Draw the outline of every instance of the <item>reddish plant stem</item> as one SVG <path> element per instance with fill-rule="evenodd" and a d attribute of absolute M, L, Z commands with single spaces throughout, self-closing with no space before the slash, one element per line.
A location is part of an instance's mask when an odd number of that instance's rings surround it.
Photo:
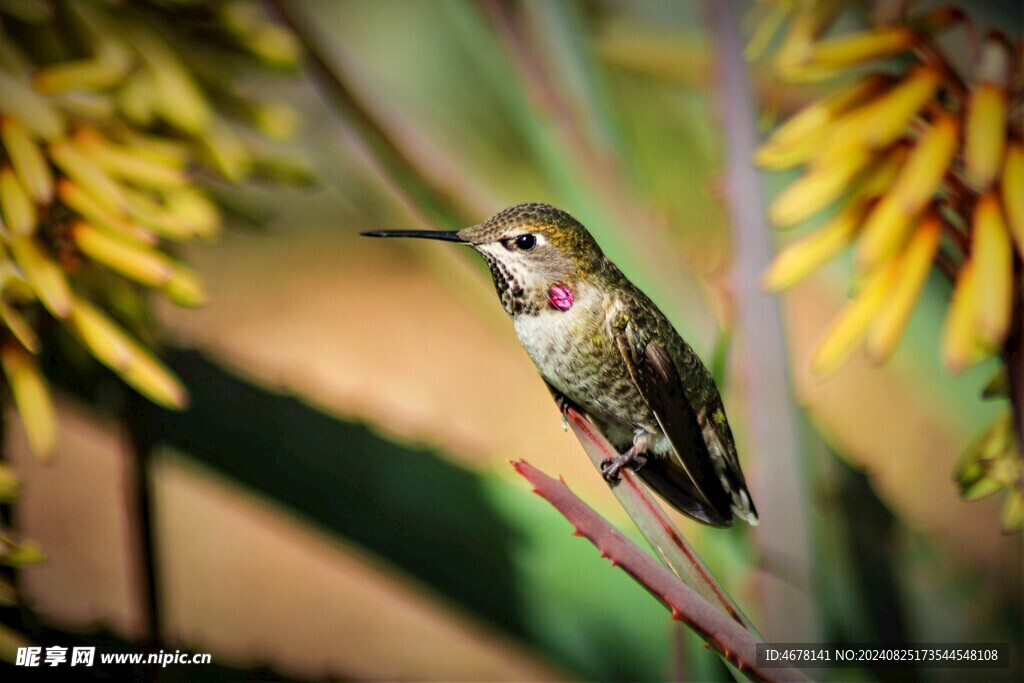
<path fill-rule="evenodd" d="M 697 633 L 705 642 L 746 675 L 758 681 L 807 680 L 799 670 L 783 668 L 758 668 L 756 661 L 756 638 L 717 607 L 706 600 L 628 539 L 568 489 L 563 481 L 552 478 L 521 460 L 512 464 L 517 471 L 533 485 L 535 492 L 554 506 L 574 527 L 574 535 L 585 537 L 597 547 L 603 557 L 609 558 L 613 566 L 619 566 L 671 611 L 671 618 L 683 622 Z"/>
<path fill-rule="evenodd" d="M 679 533 L 675 526 L 632 471 L 626 468 L 621 471 L 620 486 L 625 486 L 633 490 L 646 511 L 657 520 L 661 530 L 684 556 L 692 567 L 693 571 L 690 576 L 697 579 L 700 585 L 694 587 L 705 596 L 712 596 L 721 606 L 723 610 L 745 629 L 749 627 L 724 591 Z M 579 431 L 605 453 L 607 458 L 615 457 L 617 453 L 611 448 L 589 420 L 571 406 L 566 406 L 565 413 L 575 431 Z M 664 556 L 665 550 L 658 548 L 659 553 Z"/>

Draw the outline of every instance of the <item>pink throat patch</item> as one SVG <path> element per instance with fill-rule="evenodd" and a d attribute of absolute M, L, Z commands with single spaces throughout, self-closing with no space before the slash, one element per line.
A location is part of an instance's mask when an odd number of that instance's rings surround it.
<path fill-rule="evenodd" d="M 567 311 L 574 305 L 574 296 L 570 288 L 563 283 L 555 283 L 549 287 L 547 295 L 547 300 L 551 307 L 561 311 Z"/>

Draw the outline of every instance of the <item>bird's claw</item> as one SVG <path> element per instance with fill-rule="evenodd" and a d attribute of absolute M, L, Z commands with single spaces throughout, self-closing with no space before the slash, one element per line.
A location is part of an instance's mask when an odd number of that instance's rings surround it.
<path fill-rule="evenodd" d="M 552 388 L 552 393 L 557 406 L 560 412 L 563 432 L 568 430 L 568 421 L 570 409 L 574 408 L 574 404 L 563 395 Z"/>
<path fill-rule="evenodd" d="M 602 461 L 600 468 L 604 477 L 608 482 L 613 484 L 618 482 L 621 477 L 621 470 L 627 466 L 631 466 L 634 471 L 638 470 L 648 461 L 645 455 L 637 454 L 630 450 L 625 453 L 612 458 L 608 458 Z"/>

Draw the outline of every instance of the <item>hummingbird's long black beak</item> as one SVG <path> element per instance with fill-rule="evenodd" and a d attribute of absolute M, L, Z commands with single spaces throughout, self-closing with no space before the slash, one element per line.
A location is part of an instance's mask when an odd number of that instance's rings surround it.
<path fill-rule="evenodd" d="M 406 230 L 387 230 L 383 231 L 374 231 L 362 232 L 360 235 L 374 237 L 404 237 L 439 240 L 460 243 L 466 243 L 466 241 L 460 237 L 456 231 L 428 231 Z"/>

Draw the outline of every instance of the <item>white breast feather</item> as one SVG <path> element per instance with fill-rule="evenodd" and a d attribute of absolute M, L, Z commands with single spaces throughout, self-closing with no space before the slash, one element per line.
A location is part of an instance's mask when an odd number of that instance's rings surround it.
<path fill-rule="evenodd" d="M 566 311 L 560 311 L 547 307 L 535 315 L 517 315 L 513 320 L 516 333 L 527 352 L 546 379 L 560 389 L 557 380 L 557 367 L 564 359 L 567 342 L 573 335 L 573 330 L 584 322 L 584 313 L 594 294 L 588 287 L 577 292 L 573 307 Z"/>

